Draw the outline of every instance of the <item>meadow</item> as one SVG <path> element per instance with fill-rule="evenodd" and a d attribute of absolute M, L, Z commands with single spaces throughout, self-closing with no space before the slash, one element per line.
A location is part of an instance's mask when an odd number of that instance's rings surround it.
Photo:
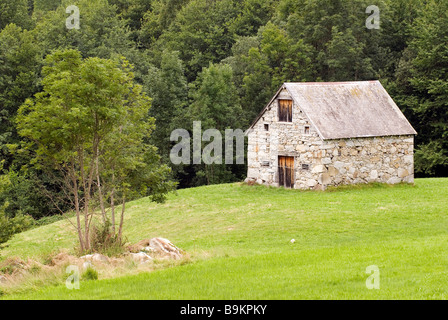
<path fill-rule="evenodd" d="M 166 238 L 187 252 L 190 258 L 182 263 L 173 263 L 152 271 L 103 277 L 100 271 L 98 280 L 81 282 L 79 290 L 67 290 L 63 279 L 10 291 L 4 290 L 0 299 L 224 299 L 445 299 L 448 295 L 448 178 L 416 179 L 414 185 L 399 184 L 393 186 L 382 184 L 342 187 L 321 191 L 302 191 L 260 186 L 250 186 L 240 183 L 207 186 L 180 190 L 170 196 L 165 204 L 151 203 L 145 198 L 129 202 L 125 222 L 125 234 L 129 243 L 135 243 L 143 239 L 158 237 Z M 0 252 L 2 260 L 11 257 L 31 258 L 43 261 L 50 254 L 62 249 L 71 252 L 76 244 L 75 233 L 68 221 L 63 220 L 15 235 Z M 379 268 L 379 289 L 368 289 L 366 268 L 373 265 Z"/>

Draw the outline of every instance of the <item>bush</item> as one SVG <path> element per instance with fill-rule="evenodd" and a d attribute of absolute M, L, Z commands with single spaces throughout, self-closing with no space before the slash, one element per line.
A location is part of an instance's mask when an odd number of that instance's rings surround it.
<path fill-rule="evenodd" d="M 105 223 L 99 224 L 95 224 L 91 227 L 90 232 L 91 232 L 90 237 L 91 251 L 99 253 L 108 256 L 117 256 L 125 251 L 125 241 L 113 232 L 111 223 L 107 220 Z"/>
<path fill-rule="evenodd" d="M 55 214 L 55 215 L 43 217 L 39 219 L 34 221 L 34 227 L 38 227 L 50 224 L 61 220 L 64 219 L 64 216 L 57 214 Z"/>
<path fill-rule="evenodd" d="M 85 281 L 94 280 L 98 280 L 98 272 L 94 269 L 92 267 L 88 267 L 83 273 L 81 277 L 81 279 Z"/>
<path fill-rule="evenodd" d="M 0 243 L 6 242 L 15 234 L 24 231 L 32 226 L 34 221 L 31 217 L 19 214 L 13 218 L 10 218 L 6 216 L 4 209 L 8 204 L 7 203 L 2 207 L 0 209 Z"/>

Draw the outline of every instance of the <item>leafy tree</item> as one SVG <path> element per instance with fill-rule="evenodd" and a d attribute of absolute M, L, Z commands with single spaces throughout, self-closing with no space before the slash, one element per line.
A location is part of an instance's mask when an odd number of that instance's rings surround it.
<path fill-rule="evenodd" d="M 175 129 L 175 121 L 180 112 L 180 107 L 186 103 L 188 97 L 187 82 L 185 77 L 183 64 L 179 57 L 179 52 L 174 52 L 164 51 L 162 57 L 160 68 L 153 67 L 149 70 L 148 74 L 145 78 L 145 87 L 148 93 L 152 98 L 152 107 L 150 110 L 150 116 L 156 117 L 156 129 L 152 134 L 151 139 L 154 144 L 159 150 L 165 162 L 168 163 L 170 150 L 170 132 Z"/>
<path fill-rule="evenodd" d="M 448 45 L 448 2 L 431 0 L 427 2 L 420 16 L 416 19 L 413 31 L 413 38 L 410 42 L 409 60 L 411 69 L 407 84 L 402 90 L 409 90 L 404 101 L 407 107 L 412 113 L 417 125 L 418 134 L 416 138 L 418 146 L 416 153 L 416 172 L 432 175 L 444 175 L 448 174 L 447 168 L 448 164 L 448 87 Z M 410 66 L 403 61 L 402 68 Z M 401 74 L 406 75 L 401 68 Z"/>
<path fill-rule="evenodd" d="M 220 131 L 223 138 L 225 135 L 225 129 L 240 129 L 242 111 L 236 89 L 233 83 L 233 74 L 230 65 L 218 65 L 210 64 L 208 68 L 204 68 L 195 83 L 195 88 L 191 92 L 192 103 L 189 107 L 189 113 L 193 121 L 201 121 L 201 126 L 203 130 L 210 129 L 216 129 Z M 223 164 L 225 159 L 222 157 L 222 162 L 218 164 L 202 164 L 196 166 L 196 185 L 207 184 L 211 184 L 234 181 L 241 177 L 236 178 L 235 174 L 238 174 L 241 169 L 236 166 Z"/>
<path fill-rule="evenodd" d="M 238 13 L 238 9 L 234 4 L 232 0 L 212 1 L 204 0 L 192 0 L 180 9 L 175 18 L 171 23 L 169 29 L 163 33 L 153 47 L 153 49 L 162 48 L 180 52 L 180 57 L 185 64 L 187 81 L 191 82 L 194 81 L 198 73 L 200 73 L 203 67 L 207 67 L 210 62 L 217 63 L 228 56 L 235 40 L 230 28 L 232 22 L 236 17 Z"/>
<path fill-rule="evenodd" d="M 154 200 L 161 201 L 172 185 L 165 180 L 169 170 L 163 166 L 154 166 L 159 158 L 151 146 L 144 143 L 145 137 L 149 136 L 155 119 L 146 117 L 150 103 L 140 86 L 135 84 L 131 67 L 125 59 L 118 66 L 116 61 L 97 58 L 82 59 L 80 52 L 75 50 L 57 51 L 46 58 L 46 65 L 43 70 L 43 92 L 36 94 L 34 99 L 30 99 L 20 108 L 17 120 L 19 132 L 23 137 L 29 139 L 28 148 L 34 152 L 34 161 L 39 168 L 48 168 L 57 170 L 62 176 L 66 192 L 76 216 L 76 226 L 81 252 L 90 250 L 90 225 L 96 208 L 100 207 L 104 223 L 108 220 L 106 203 L 108 203 L 115 228 L 115 206 L 118 201 L 122 206 L 118 235 L 121 238 L 126 200 L 134 197 L 136 193 L 140 195 L 151 195 Z"/>
<path fill-rule="evenodd" d="M 13 23 L 23 28 L 27 28 L 27 29 L 32 27 L 32 22 L 30 17 L 28 14 L 28 4 L 27 0 L 0 0 L 0 30 L 4 28 L 9 24 Z"/>
<path fill-rule="evenodd" d="M 131 32 L 131 37 L 134 42 L 138 42 L 138 39 L 140 34 L 140 30 L 142 26 L 143 19 L 145 14 L 152 9 L 154 0 L 109 0 L 109 4 L 116 6 L 117 12 L 122 20 L 126 21 L 126 25 L 130 28 Z"/>
<path fill-rule="evenodd" d="M 61 4 L 62 0 L 34 0 L 33 3 L 33 7 L 35 11 L 51 11 L 57 9 L 57 7 Z"/>
<path fill-rule="evenodd" d="M 136 49 L 136 45 L 132 40 L 132 35 L 127 25 L 127 21 L 120 18 L 117 14 L 117 8 L 109 4 L 108 0 L 79 0 L 75 1 L 63 0 L 62 4 L 55 10 L 46 12 L 38 19 L 36 27 L 34 30 L 35 38 L 46 51 L 45 53 L 48 54 L 57 49 L 75 49 L 80 51 L 84 57 L 96 57 L 108 59 L 124 56 L 136 67 L 135 72 L 136 79 L 140 82 L 142 77 L 146 72 L 149 65 L 149 59 L 145 52 L 140 52 Z M 66 12 L 66 8 L 70 5 L 75 5 L 79 7 L 80 15 L 80 29 L 68 29 L 66 26 L 66 20 L 69 16 Z"/>
<path fill-rule="evenodd" d="M 13 216 L 8 216 L 5 210 L 9 204 L 8 202 L 0 202 L 0 244 L 5 242 L 9 240 L 14 234 L 18 233 L 27 229 L 33 224 L 33 220 L 31 217 L 18 213 Z M 10 185 L 10 181 L 8 175 L 0 175 L 0 197 Z M 0 163 L 0 170 L 3 165 L 3 163 Z"/>
<path fill-rule="evenodd" d="M 189 0 L 155 0 L 151 5 L 151 10 L 147 10 L 143 16 L 139 35 L 139 39 L 143 47 L 150 48 L 159 38 L 171 25 L 175 19 L 178 12 Z"/>
<path fill-rule="evenodd" d="M 233 34 L 240 36 L 252 36 L 257 34 L 259 28 L 267 24 L 271 18 L 275 9 L 274 5 L 274 1 L 270 0 L 269 1 L 263 0 L 247 0 L 242 3 L 242 8 L 240 12 L 236 18 L 232 23 L 230 29 Z"/>
<path fill-rule="evenodd" d="M 361 79 L 365 80 L 370 79 L 375 79 L 375 72 L 372 67 L 370 58 L 366 57 L 363 52 L 366 44 L 357 41 L 350 29 L 348 29 L 344 32 L 339 32 L 337 28 L 332 28 L 332 38 L 327 45 L 327 53 L 326 62 L 328 66 L 328 80 L 333 81 L 356 81 Z"/>
<path fill-rule="evenodd" d="M 39 76 L 42 58 L 42 51 L 39 45 L 35 41 L 31 31 L 24 30 L 14 24 L 10 24 L 3 29 L 0 33 L 0 136 L 0 157 L 6 160 L 5 167 L 8 168 L 13 162 L 14 158 L 9 151 L 8 145 L 17 143 L 19 139 L 13 120 L 17 113 L 19 106 L 29 97 L 38 91 L 39 85 Z M 21 164 L 24 162 L 19 160 L 16 155 L 16 159 Z"/>

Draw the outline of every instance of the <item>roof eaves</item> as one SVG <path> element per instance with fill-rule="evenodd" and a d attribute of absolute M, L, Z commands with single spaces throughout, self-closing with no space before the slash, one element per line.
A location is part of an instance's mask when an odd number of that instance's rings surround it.
<path fill-rule="evenodd" d="M 301 109 L 299 104 L 296 100 L 294 95 L 288 88 L 288 83 L 285 83 L 284 86 L 285 88 L 288 92 L 294 101 L 295 103 L 300 109 L 301 110 L 317 132 L 319 136 L 322 140 L 326 140 L 326 139 L 323 135 L 319 129 L 307 114 L 306 114 L 305 110 Z"/>
<path fill-rule="evenodd" d="M 285 88 L 285 84 L 282 84 L 276 93 L 266 106 L 265 106 L 255 119 L 250 126 L 244 133 L 247 136 L 250 132 L 253 127 L 258 121 L 266 111 L 268 107 L 269 107 L 279 94 L 282 89 Z"/>

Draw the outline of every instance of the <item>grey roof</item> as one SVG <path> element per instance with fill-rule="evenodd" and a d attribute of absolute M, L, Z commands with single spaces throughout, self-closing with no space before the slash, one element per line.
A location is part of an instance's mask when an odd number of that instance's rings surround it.
<path fill-rule="evenodd" d="M 354 82 L 284 83 L 276 95 L 284 88 L 288 91 L 295 103 L 304 113 L 318 132 L 322 139 L 334 139 L 363 137 L 409 135 L 417 134 L 413 128 L 379 81 L 358 81 Z M 265 110 L 265 108 L 255 122 L 256 122 Z"/>

